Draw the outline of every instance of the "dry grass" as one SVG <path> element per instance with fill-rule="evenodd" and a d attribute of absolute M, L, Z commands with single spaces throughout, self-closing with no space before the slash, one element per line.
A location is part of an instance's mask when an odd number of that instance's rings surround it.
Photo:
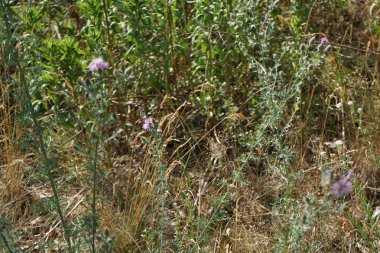
<path fill-rule="evenodd" d="M 20 138 L 21 132 L 21 128 L 17 122 L 15 114 L 18 112 L 18 105 L 15 105 L 10 96 L 10 86 L 7 82 L 7 77 L 5 74 L 0 82 L 1 97 L 0 104 L 0 137 L 1 141 L 0 143 L 1 157 L 0 161 L 1 165 L 1 173 L 2 175 L 0 184 L 1 186 L 0 197 L 4 206 L 1 208 L 1 212 L 13 221 L 15 221 L 26 215 L 25 210 L 21 203 L 25 193 L 25 180 L 23 172 L 28 163 L 27 155 L 23 155 L 16 146 L 16 141 Z"/>
<path fill-rule="evenodd" d="M 249 138 L 243 147 L 242 136 L 255 136 L 256 126 L 269 110 L 259 117 L 250 102 L 259 100 L 269 86 L 259 88 L 220 117 L 213 116 L 212 106 L 203 108 L 194 102 L 200 93 L 214 85 L 208 81 L 193 90 L 174 96 L 158 94 L 124 107 L 124 100 L 138 101 L 114 92 L 109 110 L 115 113 L 116 120 L 106 130 L 109 137 L 120 129 L 119 135 L 101 141 L 102 153 L 100 157 L 101 177 L 96 208 L 99 219 L 99 247 L 106 242 L 113 241 L 113 252 L 153 252 L 160 248 L 162 252 L 330 252 L 374 252 L 380 248 L 378 217 L 370 217 L 380 204 L 380 74 L 378 66 L 380 58 L 379 36 L 370 31 L 370 24 L 375 18 L 368 14 L 372 1 L 352 1 L 344 7 L 337 7 L 329 14 L 315 1 L 308 18 L 308 25 L 319 25 L 330 37 L 331 42 L 322 67 L 311 74 L 315 76 L 311 85 L 301 88 L 302 102 L 298 104 L 287 101 L 290 105 L 283 117 L 290 122 L 291 135 L 274 139 L 292 151 L 293 158 L 284 162 L 284 154 L 267 144 L 248 150 Z M 1 79 L 0 121 L 0 215 L 7 218 L 12 225 L 16 244 L 19 248 L 31 246 L 35 243 L 46 243 L 45 252 L 60 252 L 64 244 L 60 221 L 52 209 L 43 205 L 52 197 L 52 191 L 39 173 L 38 151 L 23 152 L 18 144 L 27 128 L 19 123 L 16 116 L 21 109 L 10 93 L 16 91 L 8 81 L 14 73 L 0 62 Z M 54 142 L 53 148 L 60 164 L 54 171 L 60 190 L 61 203 L 65 210 L 65 218 L 75 226 L 73 240 L 79 241 L 86 228 L 85 221 L 91 211 L 89 181 L 91 173 L 88 169 L 91 158 L 82 153 L 91 137 L 84 129 L 58 128 L 46 131 Z M 327 166 L 339 176 L 351 170 L 355 172 L 355 190 L 348 199 L 337 199 L 329 193 L 329 185 L 325 188 L 321 186 L 321 168 Z M 142 131 L 140 112 L 150 106 L 154 107 L 154 128 L 151 132 Z M 185 66 L 175 66 L 179 72 L 165 78 L 176 84 L 186 77 Z M 276 138 L 276 127 L 288 124 L 282 122 L 263 134 L 264 138 Z M 289 28 L 290 17 L 285 13 L 281 18 L 284 32 Z M 237 82 L 248 85 L 243 74 Z M 243 154 L 253 155 L 254 159 L 243 160 Z M 26 252 L 43 252 L 37 247 Z M 355 57 L 364 62 L 362 67 L 355 61 Z M 341 139 L 342 145 L 333 145 Z M 110 238 L 103 235 L 110 231 Z M 338 22 L 340 15 L 345 21 Z M 90 252 L 86 247 L 81 252 Z M 82 103 L 87 98 L 80 97 Z M 48 122 L 47 117 L 40 120 Z M 172 55 L 170 61 L 176 61 Z"/>

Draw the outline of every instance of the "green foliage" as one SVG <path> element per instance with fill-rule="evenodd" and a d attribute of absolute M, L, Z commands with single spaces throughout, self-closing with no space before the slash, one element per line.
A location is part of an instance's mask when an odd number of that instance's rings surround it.
<path fill-rule="evenodd" d="M 0 123 L 2 128 L 14 123 L 5 135 L 15 140 L 1 142 L 0 148 L 11 161 L 22 154 L 26 161 L 21 174 L 21 189 L 43 185 L 52 189 L 53 196 L 30 204 L 27 215 L 44 217 L 49 220 L 58 215 L 63 232 L 56 242 L 36 243 L 40 250 L 66 243 L 62 250 L 74 252 L 85 248 L 93 252 L 208 252 L 222 250 L 243 252 L 252 250 L 239 244 L 243 232 L 258 226 L 268 229 L 263 233 L 276 252 L 318 251 L 325 246 L 322 238 L 312 238 L 309 233 L 321 217 L 330 218 L 343 212 L 344 201 L 332 200 L 327 191 L 320 194 L 315 183 L 318 172 L 314 169 L 326 163 L 333 164 L 340 172 L 350 170 L 356 160 L 349 154 L 357 152 L 365 141 L 375 139 L 380 121 L 378 111 L 378 53 L 369 48 L 379 38 L 378 4 L 369 5 L 369 16 L 362 22 L 350 1 L 320 1 L 200 0 L 196 1 L 174 0 L 85 0 L 71 1 L 0 1 L 0 59 L 1 87 L 11 99 L 1 99 L 1 116 L 9 120 Z M 367 229 L 375 226 L 372 210 L 376 200 L 370 201 L 357 184 L 355 198 L 366 217 L 365 222 L 353 216 L 349 218 L 367 247 L 374 251 L 378 231 Z M 262 223 L 244 224 L 251 213 L 240 214 L 241 209 L 248 212 L 263 209 L 273 217 L 285 217 L 280 224 L 263 219 Z M 4 224 L 0 232 L 2 243 L 8 252 L 16 252 L 11 231 Z M 320 158 L 318 154 L 326 151 L 326 145 L 339 139 L 344 143 L 343 148 L 327 150 L 336 157 Z M 109 65 L 104 71 L 95 71 L 88 68 L 91 61 L 101 56 Z M 363 48 L 363 43 L 353 35 L 356 26 L 368 34 L 365 48 L 353 53 L 347 49 Z M 374 158 L 372 164 L 379 169 L 378 144 L 374 142 L 369 145 Z M 140 128 L 147 116 L 153 117 L 153 126 L 147 132 Z M 12 166 L 8 164 L 0 169 L 12 178 Z M 318 40 L 325 36 L 331 42 L 325 46 Z M 8 181 L 3 180 L 0 185 L 9 191 Z M 125 159 L 120 168 L 116 165 L 119 158 Z M 354 45 L 343 46 L 348 41 Z"/>

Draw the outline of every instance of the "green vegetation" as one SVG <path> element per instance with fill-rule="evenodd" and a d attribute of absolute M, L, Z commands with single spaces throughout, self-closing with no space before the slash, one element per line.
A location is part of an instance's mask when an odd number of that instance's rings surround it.
<path fill-rule="evenodd" d="M 253 0 L 129 0 L 53 0 L 33 1 L 0 0 L 0 248 L 2 252 L 351 252 L 380 252 L 380 230 L 378 222 L 380 211 L 380 64 L 380 3 L 376 1 L 310 0 L 305 1 Z"/>

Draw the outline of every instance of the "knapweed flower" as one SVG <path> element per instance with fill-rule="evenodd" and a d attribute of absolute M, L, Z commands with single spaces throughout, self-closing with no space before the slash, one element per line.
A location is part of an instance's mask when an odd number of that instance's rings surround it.
<path fill-rule="evenodd" d="M 103 59 L 99 57 L 92 60 L 90 64 L 88 65 L 88 69 L 92 72 L 103 71 L 107 69 L 108 69 L 109 65 L 108 63 L 103 60 Z"/>
<path fill-rule="evenodd" d="M 321 37 L 320 40 L 320 42 L 324 45 L 328 45 L 329 44 L 329 40 L 325 37 Z"/>
<path fill-rule="evenodd" d="M 151 127 L 151 126 L 153 123 L 153 121 L 151 117 L 147 117 L 149 118 L 146 118 L 142 127 L 145 131 L 149 131 Z"/>
<path fill-rule="evenodd" d="M 349 172 L 348 174 L 332 184 L 332 190 L 334 195 L 339 198 L 349 196 L 353 189 L 353 186 L 351 182 L 349 180 L 353 179 L 354 178 L 354 174 L 353 172 Z"/>

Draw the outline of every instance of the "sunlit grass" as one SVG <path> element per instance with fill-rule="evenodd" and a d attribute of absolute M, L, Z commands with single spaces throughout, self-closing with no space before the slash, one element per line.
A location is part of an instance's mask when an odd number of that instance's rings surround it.
<path fill-rule="evenodd" d="M 158 1 L 84 0 L 66 2 L 54 1 L 1 1 L 0 6 L 0 138 L 0 188 L 0 244 L 4 252 L 352 252 L 377 252 L 380 246 L 378 225 L 380 149 L 378 21 L 375 14 L 380 10 L 378 4 L 358 3 L 338 0 L 328 1 Z"/>

